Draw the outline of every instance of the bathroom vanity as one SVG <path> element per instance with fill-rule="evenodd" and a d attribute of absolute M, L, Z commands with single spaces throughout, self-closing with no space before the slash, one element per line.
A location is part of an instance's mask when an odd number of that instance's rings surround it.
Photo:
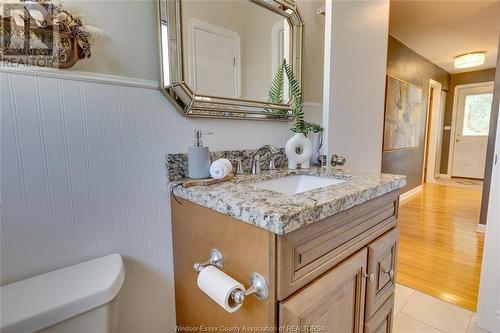
<path fill-rule="evenodd" d="M 216 331 L 226 331 L 236 327 L 250 331 L 293 331 L 304 330 L 324 332 L 391 332 L 392 326 L 397 250 L 399 232 L 397 226 L 399 190 L 405 183 L 405 177 L 385 174 L 354 176 L 340 175 L 337 169 L 312 169 L 300 172 L 278 171 L 252 175 L 240 175 L 234 181 L 206 187 L 174 187 L 172 202 L 172 216 L 177 324 L 181 329 L 195 329 L 206 328 Z M 233 313 L 227 313 L 197 287 L 197 272 L 193 270 L 193 263 L 206 261 L 211 249 L 218 249 L 223 257 L 223 272 L 248 287 L 250 274 L 259 272 L 267 281 L 270 295 L 266 300 L 259 300 L 252 295 L 246 296 L 240 309 Z M 308 189 L 297 177 L 295 191 L 306 190 L 298 193 L 287 193 L 282 184 L 274 185 L 268 180 L 283 179 L 293 182 L 298 175 L 303 175 L 338 181 L 334 184 Z"/>

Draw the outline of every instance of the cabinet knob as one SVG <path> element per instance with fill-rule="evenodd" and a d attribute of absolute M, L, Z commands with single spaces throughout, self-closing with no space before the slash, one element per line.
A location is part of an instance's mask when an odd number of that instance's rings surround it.
<path fill-rule="evenodd" d="M 392 269 L 388 271 L 387 270 L 383 270 L 384 273 L 388 274 L 391 279 L 393 279 L 394 275 L 394 270 Z"/>
<path fill-rule="evenodd" d="M 367 273 L 363 272 L 363 276 L 364 278 L 368 278 L 370 282 L 373 282 L 375 278 L 374 273 L 371 273 L 369 276 Z"/>

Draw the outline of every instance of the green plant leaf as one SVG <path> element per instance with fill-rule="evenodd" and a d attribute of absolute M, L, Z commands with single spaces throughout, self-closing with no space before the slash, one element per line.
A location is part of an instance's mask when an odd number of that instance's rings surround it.
<path fill-rule="evenodd" d="M 268 102 L 276 104 L 283 104 L 284 76 L 284 68 L 282 63 L 278 68 L 268 92 Z M 281 113 L 285 111 L 274 109 L 266 109 L 266 111 L 274 113 Z"/>
<path fill-rule="evenodd" d="M 318 133 L 322 132 L 324 130 L 320 125 L 306 122 L 304 120 L 302 93 L 299 82 L 297 80 L 293 71 L 284 59 L 282 63 L 279 67 L 276 73 L 272 83 L 269 89 L 268 100 L 270 103 L 283 104 L 284 84 L 284 79 L 285 73 L 288 80 L 289 85 L 292 98 L 293 109 L 295 122 L 294 126 L 291 130 L 296 133 L 302 133 L 306 135 L 311 131 Z M 281 113 L 281 110 L 271 109 L 266 109 L 266 111 L 276 113 Z"/>
<path fill-rule="evenodd" d="M 306 135 L 306 128 L 304 120 L 303 106 L 302 99 L 302 94 L 299 82 L 297 80 L 293 71 L 288 64 L 284 61 L 283 65 L 288 79 L 293 102 L 295 117 L 295 125 L 292 131 L 296 133 L 302 133 Z"/>

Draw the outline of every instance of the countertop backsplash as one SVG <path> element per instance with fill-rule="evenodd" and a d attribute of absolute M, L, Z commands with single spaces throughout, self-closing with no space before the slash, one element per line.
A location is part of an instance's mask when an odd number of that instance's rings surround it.
<path fill-rule="evenodd" d="M 176 154 L 167 154 L 167 168 L 170 181 L 177 181 L 188 178 L 188 170 L 187 153 L 180 153 Z M 243 172 L 251 172 L 251 159 L 256 150 L 253 150 L 240 150 L 228 151 L 210 152 L 210 160 L 212 162 L 220 158 L 227 158 L 233 163 L 233 167 L 237 167 L 234 161 L 240 159 L 242 162 Z M 287 167 L 287 159 L 285 155 L 284 148 L 279 148 L 279 155 L 275 161 L 276 168 Z M 268 170 L 271 155 L 267 150 L 261 154 L 260 166 L 262 170 Z"/>

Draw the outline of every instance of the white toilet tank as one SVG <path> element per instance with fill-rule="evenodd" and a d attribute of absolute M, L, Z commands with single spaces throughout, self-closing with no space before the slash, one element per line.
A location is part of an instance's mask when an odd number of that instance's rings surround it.
<path fill-rule="evenodd" d="M 116 325 L 118 294 L 123 283 L 125 274 L 122 258 L 117 253 L 13 283 L 0 287 L 0 333 L 11 333 L 37 332 L 46 333 L 110 333 L 117 332 L 117 325 Z"/>

